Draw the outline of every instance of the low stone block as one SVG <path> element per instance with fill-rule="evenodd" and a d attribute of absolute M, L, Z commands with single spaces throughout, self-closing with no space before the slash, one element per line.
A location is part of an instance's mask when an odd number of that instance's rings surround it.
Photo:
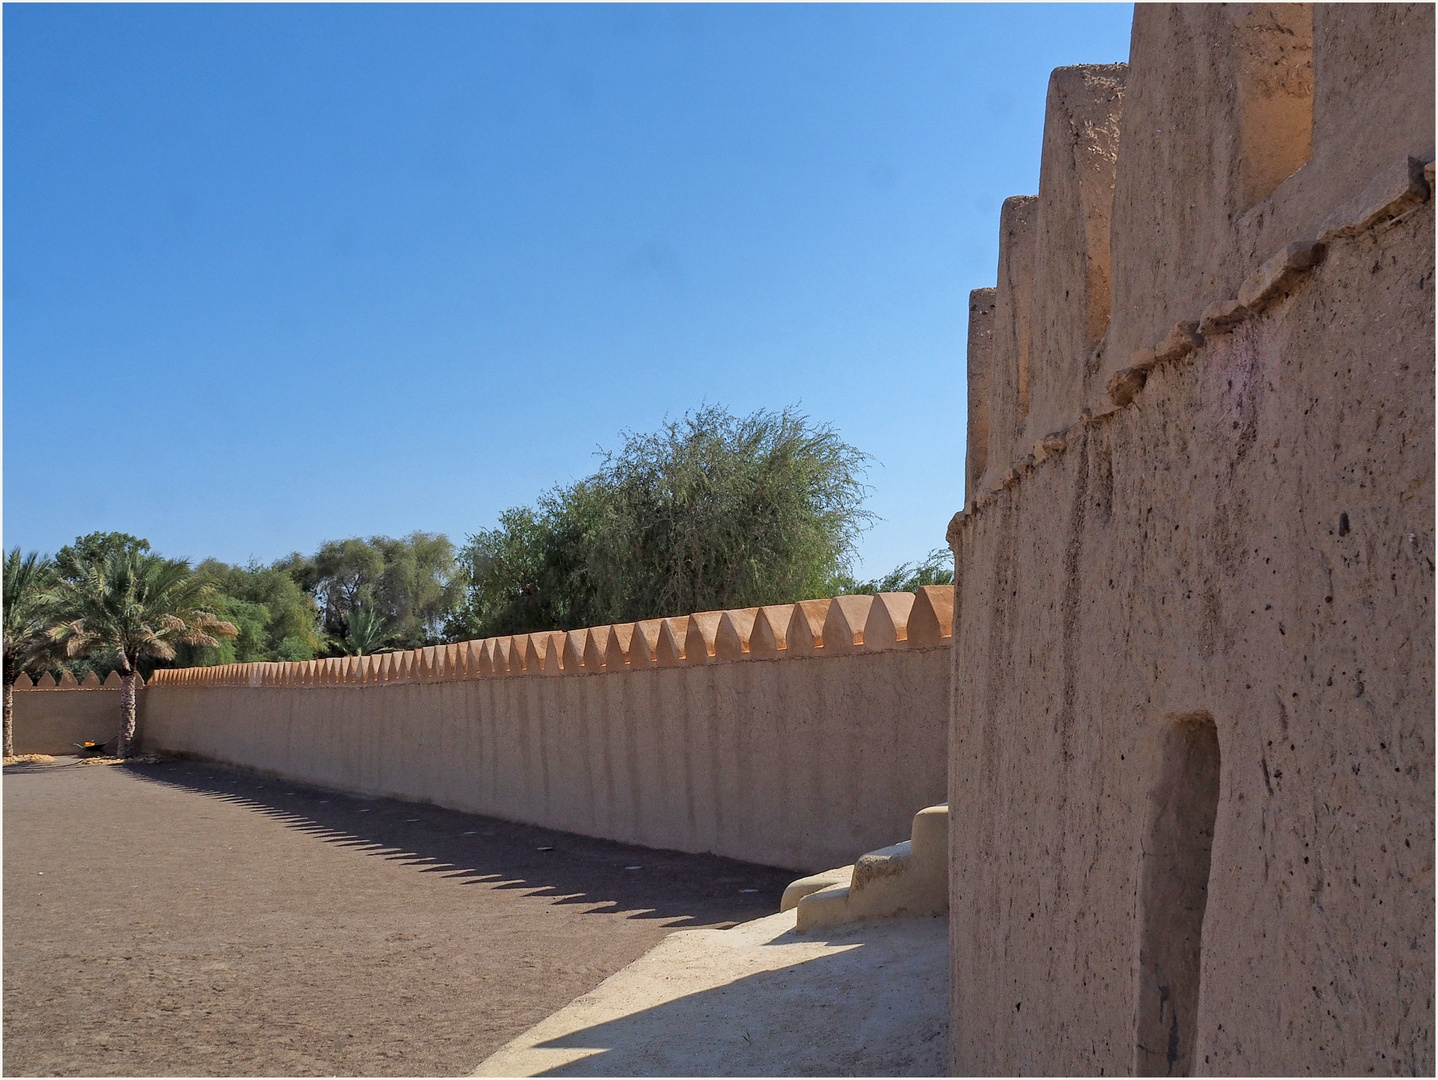
<path fill-rule="evenodd" d="M 1215 302 L 1206 308 L 1200 320 L 1198 329 L 1201 336 L 1207 336 L 1228 331 L 1249 317 L 1252 313 L 1235 298 Z"/>
<path fill-rule="evenodd" d="M 1251 311 L 1259 311 L 1288 293 L 1304 275 L 1323 259 L 1325 248 L 1320 242 L 1305 241 L 1289 244 L 1267 260 L 1239 288 L 1238 302 Z"/>
<path fill-rule="evenodd" d="M 1107 388 L 1111 400 L 1116 407 L 1123 408 L 1130 404 L 1143 388 L 1146 382 L 1147 375 L 1146 370 L 1130 367 L 1116 372 L 1108 381 Z"/>
<path fill-rule="evenodd" d="M 1427 174 L 1432 165 L 1413 158 L 1406 158 L 1393 164 L 1374 177 L 1359 196 L 1335 210 L 1325 220 L 1319 232 L 1318 242 L 1325 244 L 1334 240 L 1356 235 L 1386 220 L 1399 216 L 1431 196 L 1432 183 Z"/>
<path fill-rule="evenodd" d="M 1153 350 L 1156 362 L 1163 363 L 1178 360 L 1203 346 L 1204 342 L 1197 322 L 1180 322 L 1173 327 L 1158 346 Z"/>

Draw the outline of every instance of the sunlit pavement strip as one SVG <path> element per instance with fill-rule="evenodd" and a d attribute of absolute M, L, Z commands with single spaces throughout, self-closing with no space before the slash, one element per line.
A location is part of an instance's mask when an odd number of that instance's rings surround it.
<path fill-rule="evenodd" d="M 475 1076 L 812 1075 L 939 1076 L 947 1071 L 948 950 L 946 918 L 884 919 L 802 936 L 794 933 L 794 910 L 729 929 L 675 932 L 641 958 L 491 1055 L 476 1069 Z"/>

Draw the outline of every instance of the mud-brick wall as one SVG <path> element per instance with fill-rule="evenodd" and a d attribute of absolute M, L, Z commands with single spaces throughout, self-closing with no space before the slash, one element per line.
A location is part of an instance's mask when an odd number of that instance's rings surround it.
<path fill-rule="evenodd" d="M 941 647 L 568 675 L 324 686 L 151 685 L 141 735 L 145 748 L 190 754 L 348 791 L 395 796 L 584 834 L 669 849 L 706 852 L 805 871 L 850 863 L 859 853 L 905 838 L 914 812 L 945 798 L 949 648 Z"/>
<path fill-rule="evenodd" d="M 1003 448 L 999 413 L 1022 362 L 1002 256 L 989 338 L 977 337 L 977 385 L 992 387 L 988 470 L 949 532 L 956 558 L 950 796 L 953 1073 L 1194 1075 L 1431 1074 L 1434 1067 L 1434 252 L 1433 133 L 1433 7 L 1419 5 L 1139 5 L 1121 113 L 1112 242 L 1113 320 L 1053 438 Z M 1244 37 L 1274 38 L 1290 82 L 1258 78 L 1250 91 L 1311 96 L 1293 173 L 1250 184 L 1244 146 L 1260 145 L 1273 103 L 1245 98 L 1246 71 L 1268 72 Z M 1036 252 L 1035 262 L 1073 258 L 1072 247 Z M 1280 120 L 1301 112 L 1284 99 Z"/>
<path fill-rule="evenodd" d="M 17 688 L 14 697 L 14 737 L 16 753 L 62 755 L 78 753 L 77 745 L 88 741 L 105 742 L 117 738 L 121 721 L 119 686 L 47 688 Z M 137 705 L 142 720 L 145 695 L 143 691 L 138 694 Z M 107 749 L 114 751 L 113 742 Z"/>

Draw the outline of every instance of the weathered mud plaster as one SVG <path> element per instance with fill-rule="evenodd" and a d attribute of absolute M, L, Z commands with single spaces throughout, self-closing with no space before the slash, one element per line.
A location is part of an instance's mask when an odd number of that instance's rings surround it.
<path fill-rule="evenodd" d="M 400 797 L 579 833 L 676 850 L 713 853 L 806 871 L 835 865 L 905 834 L 915 811 L 944 797 L 948 646 L 938 645 L 885 651 L 608 671 L 551 678 L 536 676 L 320 686 L 162 685 L 145 690 L 144 747 L 216 760 L 337 789 Z"/>
<path fill-rule="evenodd" d="M 48 675 L 42 677 L 42 686 L 49 685 L 48 689 L 30 688 L 29 681 L 22 675 L 14 696 L 14 735 L 17 754 L 38 753 L 56 755 L 75 754 L 78 745 L 87 741 L 108 742 L 117 736 L 121 719 L 121 693 L 118 676 L 113 674 L 104 686 L 92 685 L 89 677 L 82 688 L 75 688 L 72 676 L 69 688 L 55 688 Z M 142 690 L 137 697 L 137 713 L 142 723 L 147 695 Z"/>
<path fill-rule="evenodd" d="M 1311 160 L 1251 207 L 1255 181 L 1242 162 L 1240 30 L 1292 27 L 1295 10 L 1139 6 L 1123 111 L 1112 234 L 1114 294 L 1101 405 L 999 493 L 984 492 L 949 530 L 956 557 L 950 791 L 951 1032 L 954 1073 L 1431 1073 L 1434 1066 L 1434 206 L 1420 161 L 1433 127 L 1433 8 L 1361 6 L 1313 10 Z M 1122 408 L 1106 392 L 1122 368 L 1143 372 Z M 1336 225 L 1319 255 L 1309 247 L 1326 220 Z M 1174 330 L 1211 312 L 1196 340 Z M 1423 177 L 1421 191 L 1389 175 Z"/>
<path fill-rule="evenodd" d="M 1000 212 L 998 281 L 994 298 L 995 309 L 989 381 L 990 390 L 988 447 L 984 471 L 966 497 L 971 504 L 999 486 L 1017 454 L 1022 427 L 1029 408 L 1029 367 L 1031 351 L 1031 315 L 1038 200 L 1036 196 L 1018 196 L 1005 199 Z"/>
<path fill-rule="evenodd" d="M 1041 165 L 1031 306 L 1032 350 L 1029 406 L 1022 413 L 1017 445 L 1007 461 L 1011 465 L 1047 435 L 1074 424 L 1085 401 L 1086 365 L 1108 328 L 1110 303 L 1110 223 L 1114 194 L 1114 175 L 1127 64 L 1062 67 L 1052 74 L 1049 85 Z"/>
<path fill-rule="evenodd" d="M 991 383 L 996 289 L 986 288 L 971 291 L 969 302 L 967 390 L 967 408 L 965 489 L 971 502 L 986 472 L 990 441 L 990 408 L 993 395 Z"/>

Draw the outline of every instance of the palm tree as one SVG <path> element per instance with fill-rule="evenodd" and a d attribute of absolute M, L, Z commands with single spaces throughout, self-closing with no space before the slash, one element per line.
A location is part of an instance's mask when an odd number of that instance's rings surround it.
<path fill-rule="evenodd" d="M 383 650 L 392 639 L 387 620 L 374 609 L 361 607 L 350 613 L 346 635 L 336 642 L 346 655 L 361 656 Z"/>
<path fill-rule="evenodd" d="M 129 755 L 135 737 L 137 668 L 141 658 L 173 659 L 176 644 L 215 647 L 218 637 L 234 638 L 238 630 L 210 611 L 217 597 L 210 582 L 193 574 L 187 561 L 167 559 L 144 551 L 118 549 L 106 553 L 104 559 L 79 567 L 74 580 L 67 580 L 58 589 L 58 600 L 66 620 L 56 636 L 71 657 L 112 648 L 120 658 L 122 724 L 115 756 L 123 758 Z"/>
<path fill-rule="evenodd" d="M 20 673 L 54 657 L 57 651 L 52 630 L 56 622 L 54 588 L 56 580 L 54 561 L 33 551 L 23 556 L 17 545 L 5 554 L 3 572 L 3 664 L 0 668 L 0 681 L 3 685 L 3 753 L 6 758 L 14 757 L 13 722 L 13 687 Z"/>

